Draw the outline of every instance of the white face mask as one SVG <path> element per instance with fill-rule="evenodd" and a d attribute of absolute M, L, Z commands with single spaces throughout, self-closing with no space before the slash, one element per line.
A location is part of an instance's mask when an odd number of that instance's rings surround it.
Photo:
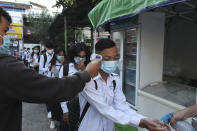
<path fill-rule="evenodd" d="M 10 47 L 10 40 L 7 38 L 0 35 L 0 36 L 3 40 L 2 46 L 1 44 L 0 47 L 0 53 L 3 54 L 7 54 Z"/>
<path fill-rule="evenodd" d="M 105 73 L 110 74 L 111 74 L 117 69 L 118 65 L 118 61 L 101 61 L 101 68 Z"/>
<path fill-rule="evenodd" d="M 54 51 L 53 50 L 53 49 L 49 50 L 47 50 L 47 53 L 51 55 L 51 53 L 52 55 Z"/>

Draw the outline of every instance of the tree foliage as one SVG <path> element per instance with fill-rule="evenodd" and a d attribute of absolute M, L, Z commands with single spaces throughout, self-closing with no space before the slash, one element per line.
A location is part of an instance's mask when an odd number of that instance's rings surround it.
<path fill-rule="evenodd" d="M 24 41 L 30 43 L 40 43 L 45 44 L 47 40 L 48 42 L 49 36 L 49 28 L 51 25 L 54 19 L 52 16 L 51 17 L 47 10 L 44 10 L 41 14 L 37 14 L 31 13 L 25 16 L 24 17 Z M 31 33 L 32 34 L 28 34 L 27 31 L 28 29 Z"/>
<path fill-rule="evenodd" d="M 59 7 L 57 8 L 63 7 L 63 9 L 69 8 L 72 7 L 77 7 L 77 1 L 81 1 L 79 0 L 57 0 L 56 3 L 55 7 Z M 92 3 L 97 4 L 101 1 L 103 0 L 92 0 Z"/>

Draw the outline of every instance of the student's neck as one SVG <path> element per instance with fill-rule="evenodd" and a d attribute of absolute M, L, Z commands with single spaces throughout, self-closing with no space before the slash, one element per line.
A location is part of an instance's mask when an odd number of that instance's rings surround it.
<path fill-rule="evenodd" d="M 79 69 L 76 63 L 74 63 L 74 66 L 78 71 Z"/>
<path fill-rule="evenodd" d="M 106 83 L 107 81 L 108 76 L 109 78 L 109 74 L 105 73 L 104 71 L 100 70 L 99 72 L 102 78 Z"/>

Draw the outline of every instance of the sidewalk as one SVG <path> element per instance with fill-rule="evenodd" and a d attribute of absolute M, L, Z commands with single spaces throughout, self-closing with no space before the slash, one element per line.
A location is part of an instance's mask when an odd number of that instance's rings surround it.
<path fill-rule="evenodd" d="M 51 130 L 49 127 L 50 122 L 49 121 L 47 118 L 46 106 L 42 104 L 33 104 L 23 103 L 23 115 L 22 119 L 23 117 L 22 126 L 22 131 L 57 131 L 57 129 Z"/>

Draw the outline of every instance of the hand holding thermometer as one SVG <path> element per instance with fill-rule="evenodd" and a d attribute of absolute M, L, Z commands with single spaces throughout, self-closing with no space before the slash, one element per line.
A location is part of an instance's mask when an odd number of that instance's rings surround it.
<path fill-rule="evenodd" d="M 102 56 L 98 54 L 94 53 L 93 53 L 90 58 L 91 61 L 94 62 L 101 62 L 102 60 Z"/>

